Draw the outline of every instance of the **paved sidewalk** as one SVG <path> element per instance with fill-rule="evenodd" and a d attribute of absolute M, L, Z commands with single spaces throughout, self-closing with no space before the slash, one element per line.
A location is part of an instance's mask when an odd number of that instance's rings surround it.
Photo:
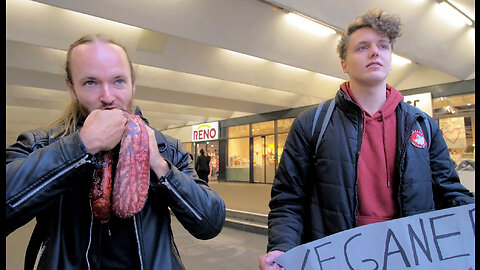
<path fill-rule="evenodd" d="M 225 202 L 227 209 L 239 210 L 248 212 L 264 214 L 268 214 L 269 210 L 268 204 L 270 199 L 271 184 L 246 183 L 230 182 L 209 182 L 209 186 L 218 193 Z"/>
<path fill-rule="evenodd" d="M 266 253 L 267 241 L 267 236 L 226 227 L 223 228 L 219 235 L 212 239 L 208 240 L 201 240 L 197 239 L 188 233 L 176 219 L 172 217 L 172 229 L 177 247 L 180 253 L 185 268 L 189 270 L 202 270 L 206 269 L 219 270 L 245 270 L 258 269 L 259 261 L 260 256 Z"/>

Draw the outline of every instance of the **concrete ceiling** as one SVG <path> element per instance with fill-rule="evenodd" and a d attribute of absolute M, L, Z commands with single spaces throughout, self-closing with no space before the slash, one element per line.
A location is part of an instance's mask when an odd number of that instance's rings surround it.
<path fill-rule="evenodd" d="M 295 11 L 343 30 L 353 18 L 363 13 L 370 7 L 378 7 L 401 16 L 403 26 L 403 34 L 394 45 L 395 53 L 411 59 L 413 63 L 402 65 L 395 64 L 387 82 L 400 90 L 458 81 L 475 78 L 475 49 L 474 28 L 462 24 L 439 12 L 439 3 L 434 0 L 367 0 L 363 1 L 293 0 L 203 0 L 199 1 L 171 0 L 156 1 L 152 0 L 106 0 L 102 1 L 50 0 L 33 1 L 19 0 L 7 0 L 6 6 L 7 50 L 7 84 L 6 103 L 7 145 L 14 142 L 16 137 L 21 131 L 48 124 L 56 120 L 69 99 L 64 79 L 64 63 L 68 46 L 84 34 L 102 33 L 113 37 L 126 47 L 134 63 L 137 77 L 136 103 L 155 128 L 165 129 L 314 104 L 332 97 L 346 76 L 342 71 L 336 50 L 339 35 L 316 35 L 286 21 L 286 10 Z M 474 16 L 474 0 L 457 0 Z M 281 8 L 275 9 L 272 4 Z"/>

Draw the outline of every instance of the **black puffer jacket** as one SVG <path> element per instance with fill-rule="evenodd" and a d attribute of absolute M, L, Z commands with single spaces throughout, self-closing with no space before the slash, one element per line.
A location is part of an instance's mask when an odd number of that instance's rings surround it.
<path fill-rule="evenodd" d="M 316 143 L 311 134 L 315 107 L 303 112 L 293 123 L 288 136 L 272 188 L 270 206 L 271 210 L 268 217 L 268 251 L 277 250 L 286 251 L 298 245 L 318 239 L 356 226 L 357 218 L 357 163 L 362 141 L 363 123 L 363 115 L 360 107 L 339 90 L 335 98 L 336 105 L 316 155 L 314 150 Z M 401 217 L 473 202 L 472 194 L 461 185 L 438 124 L 427 115 L 431 133 L 431 145 L 424 149 L 414 147 L 409 141 L 412 131 L 417 121 L 423 121 L 423 117 L 418 109 L 402 101 L 396 108 L 397 126 L 396 178 L 399 208 Z"/>
<path fill-rule="evenodd" d="M 28 247 L 25 261 L 27 270 L 33 268 L 38 250 L 41 244 L 41 254 L 38 269 L 90 269 L 97 264 L 95 257 L 91 253 L 94 244 L 92 232 L 99 231 L 94 228 L 98 222 L 94 222 L 89 196 L 95 159 L 81 142 L 78 131 L 62 138 L 48 139 L 52 132 L 38 129 L 22 133 L 15 144 L 6 149 L 6 233 L 8 234 L 35 218 L 37 223 Z M 142 269 L 184 269 L 173 241 L 170 225 L 169 207 L 184 227 L 196 238 L 207 239 L 215 237 L 222 229 L 225 219 L 225 206 L 223 201 L 204 181 L 197 179 L 192 163 L 187 152 L 182 151 L 179 141 L 155 131 L 159 151 L 169 164 L 171 169 L 164 178 L 157 179 L 152 171 L 148 198 L 142 211 L 132 218 L 132 226 L 135 230 L 138 251 L 135 260 L 140 262 Z"/>

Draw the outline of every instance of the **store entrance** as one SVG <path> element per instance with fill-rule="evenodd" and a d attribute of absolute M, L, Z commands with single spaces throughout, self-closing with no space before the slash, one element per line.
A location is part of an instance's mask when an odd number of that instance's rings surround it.
<path fill-rule="evenodd" d="M 219 145 L 218 141 L 210 141 L 206 142 L 199 142 L 195 143 L 195 147 L 194 151 L 195 155 L 194 160 L 196 161 L 197 157 L 200 156 L 200 150 L 204 148 L 205 154 L 211 157 L 210 164 L 210 174 L 208 177 L 209 181 L 217 181 L 219 164 Z"/>
<path fill-rule="evenodd" d="M 274 135 L 269 135 L 267 136 L 258 136 L 253 138 L 253 175 L 254 177 L 253 182 L 258 183 L 273 183 L 275 172 L 275 139 Z"/>

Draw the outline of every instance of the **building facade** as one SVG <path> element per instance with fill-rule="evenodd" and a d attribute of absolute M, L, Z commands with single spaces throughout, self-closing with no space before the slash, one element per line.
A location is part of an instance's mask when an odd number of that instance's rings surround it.
<path fill-rule="evenodd" d="M 176 129 L 163 130 L 165 133 L 174 136 L 182 141 L 182 147 L 193 155 L 194 161 L 199 154 L 200 149 L 204 149 L 207 155 L 211 156 L 211 171 L 209 179 L 215 181 L 224 181 L 272 184 L 283 150 L 283 147 L 293 120 L 302 112 L 308 108 L 314 105 L 219 121 L 216 137 L 205 135 L 199 139 L 199 133 L 206 134 L 207 131 L 198 131 L 198 126 L 212 125 L 208 123 Z M 457 82 L 401 91 L 408 102 L 419 107 L 434 118 L 440 126 L 449 149 L 452 160 L 458 165 L 463 162 L 475 160 L 475 80 Z M 417 97 L 424 93 L 428 93 L 427 98 Z M 420 105 L 429 104 L 430 108 L 425 109 Z"/>

